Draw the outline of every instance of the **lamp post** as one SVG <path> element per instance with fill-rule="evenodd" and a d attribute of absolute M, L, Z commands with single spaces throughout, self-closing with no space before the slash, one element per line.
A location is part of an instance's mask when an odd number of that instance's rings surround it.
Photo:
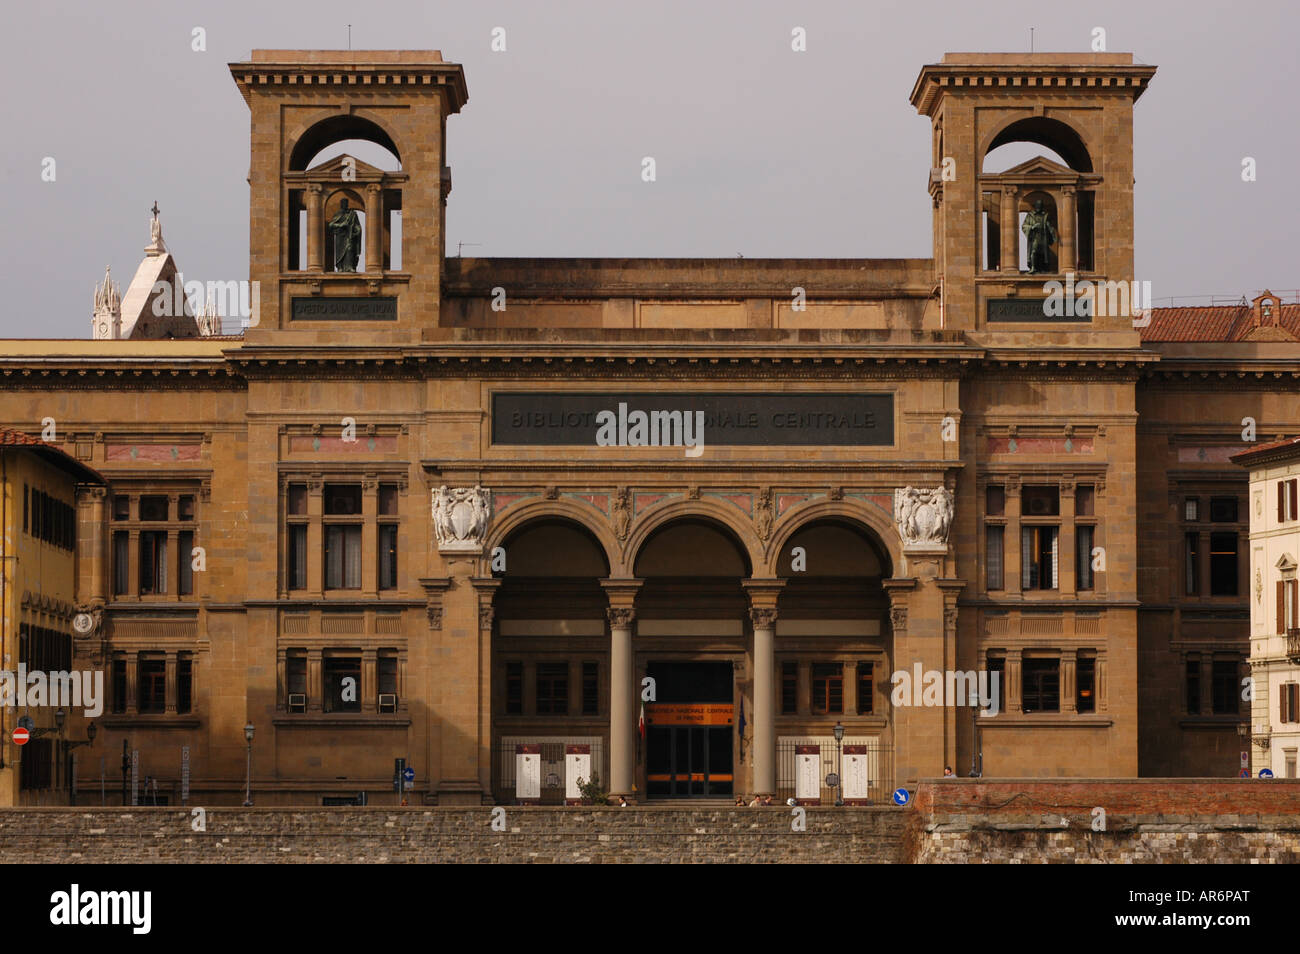
<path fill-rule="evenodd" d="M 977 691 L 973 686 L 970 691 L 969 704 L 972 714 L 972 738 L 971 769 L 969 777 L 974 778 L 982 777 L 982 751 L 980 743 L 979 714 L 980 699 Z"/>
<path fill-rule="evenodd" d="M 72 750 L 82 746 L 92 745 L 97 734 L 97 727 L 94 722 L 90 722 L 87 727 L 87 739 L 65 743 L 65 751 L 67 770 L 67 775 L 69 782 L 69 806 L 75 805 L 76 792 L 75 781 L 73 774 Z M 56 720 L 61 723 L 58 712 L 56 712 Z"/>
<path fill-rule="evenodd" d="M 244 803 L 244 807 L 250 807 L 253 803 L 251 797 L 251 752 L 255 729 L 254 725 L 249 721 L 244 728 L 244 732 L 247 744 L 246 783 L 246 797 Z"/>
<path fill-rule="evenodd" d="M 842 741 L 844 734 L 844 728 L 841 722 L 837 721 L 834 727 L 833 732 L 837 747 L 836 795 L 835 804 L 838 808 L 844 805 L 842 794 L 843 783 L 842 776 Z"/>

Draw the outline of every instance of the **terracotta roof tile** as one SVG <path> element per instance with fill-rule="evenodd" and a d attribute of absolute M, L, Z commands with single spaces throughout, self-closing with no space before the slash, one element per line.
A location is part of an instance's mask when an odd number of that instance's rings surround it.
<path fill-rule="evenodd" d="M 1252 327 L 1252 309 L 1250 305 L 1153 308 L 1151 323 L 1140 330 L 1143 342 L 1230 342 L 1243 340 Z M 1282 304 L 1280 310 L 1280 323 L 1282 328 L 1300 340 L 1300 304 Z"/>
<path fill-rule="evenodd" d="M 59 447 L 20 431 L 7 428 L 0 428 L 0 446 L 11 446 L 32 447 L 33 451 L 54 465 L 60 467 L 72 474 L 80 481 L 107 484 L 107 480 L 99 472 L 68 454 Z"/>

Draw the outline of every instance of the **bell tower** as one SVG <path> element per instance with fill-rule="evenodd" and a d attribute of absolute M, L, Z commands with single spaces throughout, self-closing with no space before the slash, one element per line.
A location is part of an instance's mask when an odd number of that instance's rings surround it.
<path fill-rule="evenodd" d="M 923 67 L 910 97 L 915 108 L 932 120 L 933 157 L 929 188 L 933 202 L 935 270 L 942 282 L 944 326 L 989 336 L 1043 332 L 1094 339 L 1098 332 L 1132 332 L 1135 303 L 1128 299 L 1133 279 L 1133 107 L 1157 68 L 1135 64 L 1128 53 L 947 54 L 940 63 Z M 1011 143 L 1031 143 L 1052 151 L 1063 162 L 1041 154 L 1002 171 L 985 170 L 985 159 L 992 150 Z"/>
<path fill-rule="evenodd" d="M 255 343 L 375 341 L 398 344 L 419 341 L 423 329 L 437 324 L 445 240 L 445 201 L 451 186 L 445 146 L 446 119 L 463 106 L 468 96 L 461 65 L 445 63 L 438 51 L 316 51 L 254 50 L 250 61 L 230 64 L 230 70 L 251 111 L 250 281 L 255 282 L 258 313 L 245 338 Z M 358 139 L 386 149 L 400 168 L 384 171 L 351 155 L 320 157 L 330 146 Z"/>

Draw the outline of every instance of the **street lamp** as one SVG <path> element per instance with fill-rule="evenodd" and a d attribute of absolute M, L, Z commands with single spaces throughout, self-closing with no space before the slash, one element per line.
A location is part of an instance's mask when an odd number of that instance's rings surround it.
<path fill-rule="evenodd" d="M 69 805 L 75 805 L 76 789 L 73 774 L 73 762 L 71 754 L 72 750 L 79 747 L 93 744 L 95 738 L 97 734 L 97 725 L 92 721 L 87 725 L 87 739 L 65 743 L 65 753 L 67 769 L 67 775 L 69 782 Z M 60 709 L 56 714 L 56 721 L 63 722 L 59 715 L 63 711 Z"/>
<path fill-rule="evenodd" d="M 969 777 L 974 778 L 982 777 L 982 749 L 980 743 L 979 714 L 980 699 L 976 687 L 971 687 L 968 701 L 972 712 L 972 738 L 971 769 Z"/>
<path fill-rule="evenodd" d="M 247 744 L 246 785 L 246 798 L 244 802 L 244 807 L 250 807 L 253 803 L 251 797 L 251 750 L 254 737 L 255 728 L 251 721 L 244 726 L 244 733 Z"/>
<path fill-rule="evenodd" d="M 842 776 L 842 741 L 844 734 L 844 728 L 841 722 L 837 721 L 834 727 L 833 732 L 837 747 L 837 765 L 836 782 L 837 780 L 835 805 L 839 807 L 844 805 L 842 794 L 843 783 Z"/>

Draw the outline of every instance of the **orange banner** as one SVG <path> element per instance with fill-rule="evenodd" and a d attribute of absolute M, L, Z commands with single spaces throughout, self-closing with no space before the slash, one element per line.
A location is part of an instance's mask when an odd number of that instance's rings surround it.
<path fill-rule="evenodd" d="M 652 704 L 647 706 L 647 722 L 651 725 L 666 726 L 670 725 L 687 726 L 693 725 L 706 726 L 720 726 L 731 725 L 733 721 L 734 706 L 730 704 Z"/>

